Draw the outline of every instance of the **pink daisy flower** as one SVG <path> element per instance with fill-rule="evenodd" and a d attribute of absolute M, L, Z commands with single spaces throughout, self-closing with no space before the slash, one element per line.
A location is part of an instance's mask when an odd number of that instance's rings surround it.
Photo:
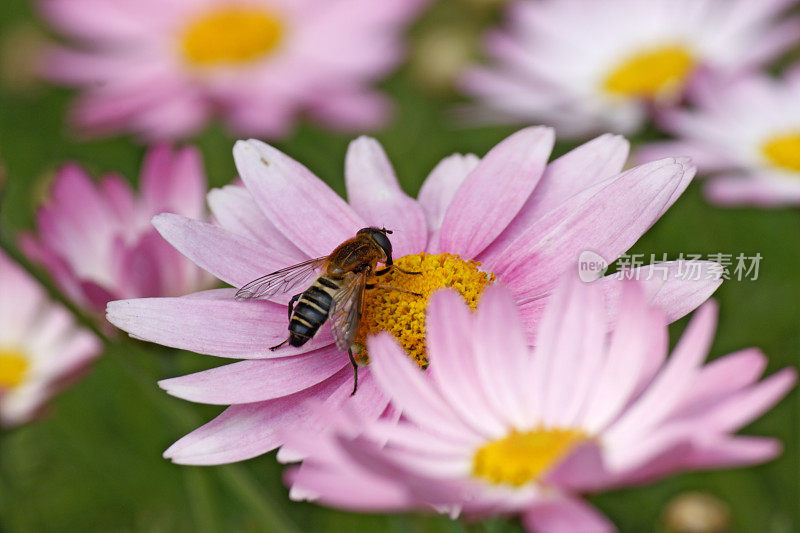
<path fill-rule="evenodd" d="M 662 128 L 676 136 L 678 140 L 653 144 L 638 149 L 637 157 L 642 160 L 665 153 L 690 155 L 701 171 L 714 174 L 706 188 L 707 197 L 713 202 L 725 205 L 749 204 L 763 206 L 800 205 L 800 64 L 787 71 L 782 80 L 759 74 L 753 74 L 733 80 L 709 80 L 698 86 L 693 95 L 695 108 L 691 110 L 675 110 L 663 115 Z"/>
<path fill-rule="evenodd" d="M 611 0 L 600 2 L 589 0 L 515 0 L 509 6 L 508 27 L 489 34 L 487 49 L 492 62 L 489 66 L 472 68 L 465 73 L 462 84 L 465 91 L 480 100 L 478 115 L 489 121 L 540 122 L 555 125 L 560 135 L 581 137 L 599 130 L 631 134 L 641 129 L 654 106 L 663 107 L 676 104 L 702 71 L 708 70 L 727 75 L 760 67 L 800 40 L 800 19 L 778 20 L 779 15 L 798 2 L 791 0 Z M 470 110 L 470 119 L 475 121 L 475 110 Z"/>
<path fill-rule="evenodd" d="M 528 348 L 525 325 L 517 312 L 510 292 L 499 286 L 487 288 L 474 314 L 454 291 L 441 291 L 432 298 L 427 319 L 430 370 L 423 374 L 386 332 L 368 340 L 373 377 L 403 418 L 392 423 L 358 420 L 347 407 L 344 413 L 325 413 L 338 430 L 316 439 L 301 431 L 290 436 L 290 444 L 307 455 L 302 465 L 288 472 L 294 496 L 341 508 L 370 512 L 424 509 L 473 516 L 520 514 L 527 530 L 544 532 L 612 531 L 611 523 L 573 495 L 644 483 L 679 471 L 740 466 L 766 461 L 781 452 L 778 440 L 732 434 L 775 404 L 795 383 L 796 371 L 789 367 L 759 382 L 767 360 L 758 349 L 746 349 L 702 365 L 715 334 L 716 304 L 707 302 L 696 313 L 668 359 L 667 321 L 661 311 L 649 305 L 644 290 L 634 282 L 624 282 L 617 312 L 609 312 L 600 286 L 578 282 L 572 274 L 551 298 L 538 330 L 536 348 Z"/>
<path fill-rule="evenodd" d="M 199 152 L 192 147 L 174 151 L 165 145 L 150 149 L 145 159 L 141 178 L 142 196 L 137 198 L 126 180 L 118 175 L 107 175 L 96 184 L 77 164 L 67 165 L 58 172 L 51 188 L 49 201 L 37 212 L 37 235 L 24 235 L 21 241 L 23 249 L 30 258 L 43 264 L 69 298 L 82 307 L 102 312 L 108 302 L 115 299 L 153 296 L 179 295 L 209 286 L 212 280 L 207 274 L 180 255 L 153 230 L 150 220 L 155 214 L 167 211 L 197 218 L 205 218 L 206 181 Z"/>
<path fill-rule="evenodd" d="M 101 345 L 97 338 L 88 331 L 77 326 L 68 311 L 61 306 L 48 300 L 44 290 L 25 272 L 0 251 L 0 426 L 7 427 L 15 426 L 29 421 L 39 414 L 47 401 L 57 392 L 78 376 L 88 363 L 100 354 Z"/>
<path fill-rule="evenodd" d="M 181 252 L 221 280 L 237 288 L 265 274 L 311 258 L 325 256 L 366 225 L 390 228 L 395 266 L 423 273 L 417 277 L 395 272 L 381 278 L 383 283 L 418 293 L 423 297 L 379 289 L 368 291 L 356 345 L 363 347 L 367 334 L 390 330 L 421 366 L 426 366 L 424 316 L 428 296 L 441 287 L 454 287 L 474 306 L 482 290 L 496 279 L 506 284 L 520 305 L 531 339 L 546 299 L 559 276 L 574 268 L 580 252 L 590 249 L 611 260 L 626 251 L 683 192 L 695 170 L 685 159 L 667 158 L 620 173 L 628 153 L 628 143 L 621 137 L 604 135 L 547 164 L 555 136 L 550 128 L 537 127 L 521 130 L 498 144 L 483 157 L 454 155 L 443 160 L 430 174 L 415 200 L 401 190 L 386 154 L 375 140 L 363 137 L 350 144 L 345 167 L 349 204 L 301 164 L 261 141 L 238 141 L 233 152 L 244 186 L 230 186 L 209 192 L 209 204 L 219 227 L 177 215 L 160 215 L 153 220 L 160 233 Z M 269 350 L 287 338 L 287 293 L 268 301 L 235 301 L 235 289 L 220 289 L 178 298 L 141 299 L 112 302 L 108 307 L 107 320 L 138 338 L 204 354 L 248 360 L 159 383 L 170 394 L 192 401 L 230 406 L 217 418 L 175 443 L 164 455 L 179 463 L 208 464 L 238 461 L 262 454 L 283 444 L 281 429 L 303 425 L 326 426 L 325 421 L 315 420 L 305 399 L 317 398 L 336 406 L 345 401 L 373 417 L 383 414 L 388 403 L 371 378 L 368 365 L 360 370 L 358 392 L 351 398 L 353 378 L 347 354 L 337 350 L 327 324 L 307 345 Z M 662 263 L 663 276 L 651 276 L 654 266 L 644 267 L 637 273 L 648 280 L 647 294 L 673 321 L 705 301 L 720 283 L 719 264 L 703 262 L 693 263 L 704 275 L 686 280 L 686 262 Z M 613 301 L 618 294 L 620 285 L 614 275 L 596 282 Z M 293 455 L 283 448 L 282 459 Z"/>
<path fill-rule="evenodd" d="M 239 0 L 40 0 L 41 13 L 58 30 L 75 41 L 75 47 L 56 47 L 45 58 L 43 73 L 53 81 L 83 89 L 72 114 L 75 124 L 89 134 L 131 132 L 149 140 L 182 138 L 199 132 L 211 119 L 219 116 L 230 130 L 240 135 L 274 138 L 287 136 L 301 113 L 333 128 L 356 129 L 376 127 L 387 119 L 390 107 L 386 98 L 369 86 L 389 72 L 403 55 L 402 31 L 428 0 Z"/>

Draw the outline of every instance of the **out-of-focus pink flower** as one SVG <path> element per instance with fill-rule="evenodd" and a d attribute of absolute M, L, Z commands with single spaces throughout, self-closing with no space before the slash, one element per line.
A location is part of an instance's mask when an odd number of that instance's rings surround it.
<path fill-rule="evenodd" d="M 88 363 L 99 355 L 101 346 L 97 338 L 88 331 L 77 326 L 68 311 L 61 306 L 48 300 L 42 287 L 0 251 L 0 426 L 6 427 L 15 426 L 29 421 L 39 413 L 50 397 L 78 376 Z"/>
<path fill-rule="evenodd" d="M 707 196 L 713 202 L 725 205 L 751 204 L 765 207 L 800 204 L 800 64 L 787 71 L 783 79 L 779 80 L 760 74 L 750 74 L 734 80 L 722 80 L 709 77 L 693 90 L 693 99 L 696 106 L 693 110 L 674 110 L 662 114 L 661 126 L 679 139 L 640 147 L 635 156 L 642 161 L 663 153 L 689 155 L 701 171 L 716 174 L 706 185 Z"/>
<path fill-rule="evenodd" d="M 308 114 L 320 123 L 339 129 L 368 129 L 384 123 L 389 113 L 389 101 L 369 86 L 396 66 L 404 52 L 401 36 L 407 24 L 429 0 L 195 0 L 40 0 L 42 14 L 58 30 L 75 41 L 76 47 L 56 47 L 45 58 L 43 73 L 53 81 L 83 88 L 72 117 L 77 126 L 89 134 L 131 132 L 150 140 L 182 138 L 199 132 L 213 117 L 220 117 L 230 130 L 240 135 L 274 138 L 287 136 L 301 114 Z"/>
<path fill-rule="evenodd" d="M 349 145 L 345 171 L 349 204 L 302 165 L 269 145 L 256 141 L 238 141 L 233 152 L 244 186 L 229 186 L 209 193 L 209 205 L 221 228 L 176 215 L 161 215 L 153 221 L 163 236 L 190 259 L 235 288 L 265 274 L 314 257 L 325 256 L 366 225 L 390 228 L 395 264 L 423 275 L 389 274 L 383 282 L 424 294 L 422 298 L 395 292 L 369 291 L 362 321 L 362 335 L 390 329 L 420 364 L 424 365 L 424 314 L 428 295 L 442 286 L 456 287 L 474 306 L 483 288 L 495 278 L 509 287 L 522 310 L 528 335 L 532 337 L 545 302 L 558 277 L 575 266 L 581 252 L 591 249 L 611 261 L 627 250 L 683 192 L 695 170 L 685 159 L 667 158 L 620 173 L 628 153 L 627 140 L 606 134 L 547 164 L 555 136 L 550 128 L 535 127 L 522 130 L 502 141 L 483 157 L 454 155 L 443 160 L 428 176 L 416 200 L 402 192 L 386 154 L 375 140 L 362 137 Z M 235 289 L 221 289 L 178 298 L 141 299 L 113 302 L 108 306 L 108 320 L 140 339 L 211 355 L 251 360 L 160 382 L 170 394 L 193 401 L 231 406 L 217 418 L 174 444 L 165 454 L 175 462 L 201 464 L 233 462 L 262 454 L 283 444 L 280 429 L 311 424 L 323 429 L 328 423 L 314 419 L 305 400 L 316 398 L 337 406 L 344 401 L 377 418 L 388 406 L 366 367 L 360 371 L 358 392 L 348 400 L 353 384 L 347 355 L 337 351 L 327 325 L 302 348 L 268 349 L 287 338 L 287 293 L 271 301 L 234 301 Z M 687 280 L 685 261 L 659 264 L 660 274 L 650 265 L 638 270 L 649 296 L 673 321 L 703 303 L 721 283 L 719 265 L 706 262 L 692 263 L 702 275 Z M 618 275 L 596 281 L 611 302 L 619 296 Z M 293 455 L 283 447 L 281 459 Z"/>
<path fill-rule="evenodd" d="M 581 284 L 573 275 L 556 291 L 539 326 L 536 348 L 528 348 L 524 327 L 509 292 L 498 286 L 487 288 L 474 314 L 453 291 L 441 291 L 432 298 L 427 319 L 430 367 L 424 374 L 385 332 L 369 340 L 372 376 L 402 416 L 398 423 L 363 421 L 348 412 L 329 414 L 337 430 L 313 439 L 303 432 L 289 434 L 289 443 L 307 456 L 302 465 L 288 472 L 294 496 L 341 508 L 371 512 L 425 509 L 477 517 L 520 513 L 528 530 L 546 532 L 611 531 L 612 525 L 572 495 L 651 481 L 680 471 L 739 466 L 763 462 L 780 453 L 780 443 L 773 439 L 732 434 L 780 400 L 795 383 L 797 372 L 789 367 L 759 382 L 767 360 L 758 349 L 746 349 L 702 365 L 715 334 L 716 304 L 707 302 L 697 312 L 668 359 L 667 321 L 661 311 L 650 306 L 642 288 L 635 282 L 624 282 L 618 312 L 609 313 L 597 284 Z"/>
<path fill-rule="evenodd" d="M 157 213 L 170 212 L 201 219 L 206 218 L 205 207 L 206 181 L 199 152 L 193 148 L 172 149 L 166 146 L 157 146 L 150 150 L 145 159 L 141 180 L 142 194 L 138 199 L 125 179 L 117 175 L 108 175 L 96 184 L 80 166 L 71 164 L 60 169 L 51 188 L 49 201 L 37 212 L 37 235 L 24 235 L 20 243 L 29 258 L 44 265 L 67 296 L 80 306 L 96 311 L 103 311 L 108 301 L 122 298 L 179 295 L 209 286 L 212 280 L 209 276 L 175 251 L 152 227 L 150 220 Z"/>
<path fill-rule="evenodd" d="M 479 99 L 481 108 L 468 110 L 467 120 L 534 122 L 554 125 L 562 136 L 584 136 L 601 130 L 632 134 L 641 128 L 653 107 L 667 107 L 676 103 L 702 71 L 714 71 L 725 76 L 761 66 L 800 40 L 800 18 L 779 21 L 778 16 L 798 0 L 608 0 L 601 2 L 590 0 L 516 0 L 510 3 L 507 29 L 490 34 L 486 45 L 493 64 L 468 70 L 463 77 L 463 90 Z"/>

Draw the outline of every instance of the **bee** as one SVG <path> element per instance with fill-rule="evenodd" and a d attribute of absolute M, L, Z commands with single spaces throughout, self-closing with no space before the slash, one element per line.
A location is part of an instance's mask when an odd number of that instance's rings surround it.
<path fill-rule="evenodd" d="M 347 351 L 354 374 L 354 387 L 351 395 L 355 394 L 358 383 L 358 366 L 352 352 L 352 344 L 359 327 L 364 301 L 365 290 L 378 289 L 395 290 L 419 296 L 423 295 L 391 286 L 374 283 L 368 283 L 368 279 L 386 274 L 395 269 L 406 274 L 417 275 L 422 273 L 403 270 L 393 264 L 391 243 L 387 235 L 393 232 L 384 228 L 367 227 L 359 230 L 355 237 L 344 242 L 334 249 L 330 255 L 309 260 L 262 276 L 241 287 L 235 294 L 237 301 L 271 297 L 288 292 L 316 274 L 316 280 L 302 292 L 293 295 L 288 304 L 289 338 L 269 349 L 274 351 L 287 344 L 298 348 L 309 341 L 328 318 L 332 320 L 332 331 L 337 348 L 343 352 Z M 378 263 L 384 263 L 384 268 L 378 268 Z"/>

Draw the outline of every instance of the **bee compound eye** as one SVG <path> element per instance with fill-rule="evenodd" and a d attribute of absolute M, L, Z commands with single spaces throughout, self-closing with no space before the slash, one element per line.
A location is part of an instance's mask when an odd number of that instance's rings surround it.
<path fill-rule="evenodd" d="M 375 232 L 372 236 L 374 240 L 386 253 L 387 257 L 391 255 L 392 250 L 392 246 L 390 241 L 388 237 L 384 233 L 380 232 Z"/>

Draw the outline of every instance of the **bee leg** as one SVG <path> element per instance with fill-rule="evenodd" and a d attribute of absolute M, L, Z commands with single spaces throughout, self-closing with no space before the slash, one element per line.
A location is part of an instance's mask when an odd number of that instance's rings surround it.
<path fill-rule="evenodd" d="M 294 306 L 297 301 L 302 295 L 304 293 L 298 293 L 291 298 L 288 304 L 288 316 L 291 321 L 292 313 L 293 315 Z"/>
<path fill-rule="evenodd" d="M 271 351 L 274 351 L 286 344 L 289 340 L 289 338 L 288 338 L 279 344 L 270 348 Z"/>
<path fill-rule="evenodd" d="M 414 275 L 421 275 L 423 272 L 419 272 L 409 271 L 405 270 L 392 264 L 388 264 L 385 268 L 381 269 L 375 271 L 374 276 L 380 276 L 388 273 L 392 270 L 395 269 L 405 274 Z"/>
<path fill-rule="evenodd" d="M 353 368 L 354 380 L 354 387 L 352 392 L 350 396 L 352 396 L 356 393 L 358 382 L 358 366 L 352 352 L 352 349 L 348 349 L 348 354 L 351 364 Z"/>
<path fill-rule="evenodd" d="M 421 275 L 422 273 L 421 271 L 417 272 L 413 271 L 409 271 L 399 268 L 401 267 L 394 266 L 394 268 L 401 272 L 405 274 L 412 275 Z"/>
<path fill-rule="evenodd" d="M 400 288 L 382 284 L 365 284 L 365 289 L 370 290 L 368 289 L 373 289 L 378 288 L 388 290 L 392 290 L 409 294 L 420 297 L 424 296 L 422 294 Z"/>

